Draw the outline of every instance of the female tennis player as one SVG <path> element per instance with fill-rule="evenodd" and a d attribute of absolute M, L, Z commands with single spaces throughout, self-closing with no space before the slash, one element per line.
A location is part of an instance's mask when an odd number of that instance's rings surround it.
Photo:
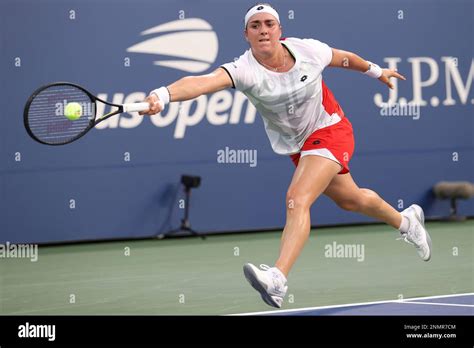
<path fill-rule="evenodd" d="M 286 196 L 286 222 L 282 236 L 279 256 L 273 268 L 262 264 L 259 268 L 251 264 L 244 264 L 244 276 L 260 294 L 265 303 L 280 308 L 287 291 L 287 277 L 308 238 L 310 230 L 310 207 L 321 194 L 327 195 L 342 209 L 361 213 L 387 223 L 400 231 L 402 240 L 414 245 L 420 257 L 427 262 L 431 256 L 431 239 L 424 226 L 424 211 L 417 205 L 413 205 L 400 213 L 387 203 L 375 191 L 358 187 L 349 172 L 349 162 L 354 150 L 354 138 L 351 124 L 331 92 L 322 81 L 322 72 L 327 67 L 345 68 L 358 71 L 393 88 L 390 78 L 406 79 L 395 70 L 383 69 L 351 52 L 336 49 L 314 39 L 283 38 L 278 12 L 269 3 L 260 3 L 249 9 L 245 16 L 245 38 L 251 47 L 238 60 L 223 65 L 208 75 L 185 77 L 168 86 L 156 89 L 146 98 L 151 108 L 142 114 L 157 114 L 170 102 L 189 100 L 205 94 L 232 87 L 244 93 L 260 113 L 273 150 L 278 154 L 291 156 L 296 168 Z"/>

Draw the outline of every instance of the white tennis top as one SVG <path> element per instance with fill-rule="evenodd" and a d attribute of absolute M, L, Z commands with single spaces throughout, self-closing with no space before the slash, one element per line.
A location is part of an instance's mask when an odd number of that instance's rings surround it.
<path fill-rule="evenodd" d="M 287 155 L 299 152 L 305 141 L 314 131 L 335 124 L 341 120 L 342 112 L 337 113 L 334 107 L 327 107 L 328 102 L 332 105 L 334 101 L 323 101 L 325 85 L 322 81 L 322 72 L 332 59 L 332 50 L 328 45 L 317 40 L 311 39 L 287 38 L 280 42 L 287 47 L 296 60 L 295 65 L 287 72 L 280 73 L 269 70 L 257 62 L 250 49 L 233 62 L 222 64 L 232 78 L 235 88 L 245 94 L 262 116 L 267 134 L 273 149 L 277 154 Z"/>

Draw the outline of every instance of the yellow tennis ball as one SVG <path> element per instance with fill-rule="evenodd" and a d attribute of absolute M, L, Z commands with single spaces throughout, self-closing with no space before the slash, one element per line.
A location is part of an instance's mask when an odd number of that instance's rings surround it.
<path fill-rule="evenodd" d="M 79 103 L 75 102 L 72 102 L 67 104 L 64 110 L 64 116 L 70 120 L 73 121 L 79 119 L 82 115 L 82 107 Z"/>

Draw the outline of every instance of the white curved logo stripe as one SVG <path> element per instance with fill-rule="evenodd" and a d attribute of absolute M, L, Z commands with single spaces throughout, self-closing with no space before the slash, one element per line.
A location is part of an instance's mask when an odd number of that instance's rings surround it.
<path fill-rule="evenodd" d="M 212 30 L 212 26 L 207 22 L 201 19 L 197 18 L 191 18 L 189 19 L 177 20 L 160 25 L 146 30 L 141 33 L 141 35 L 146 35 L 156 33 L 169 31 L 192 30 Z"/>
<path fill-rule="evenodd" d="M 203 71 L 208 69 L 211 65 L 206 63 L 198 62 L 194 61 L 176 60 L 170 61 L 172 60 L 168 61 L 155 61 L 154 64 L 155 65 L 163 66 L 181 70 L 188 72 L 195 73 Z"/>
<path fill-rule="evenodd" d="M 168 34 L 146 40 L 127 49 L 127 51 L 132 52 L 166 55 L 191 59 L 194 59 L 211 63 L 215 61 L 218 52 L 217 41 L 217 35 L 213 32 L 181 32 L 177 33 Z"/>
<path fill-rule="evenodd" d="M 218 38 L 211 25 L 204 20 L 197 18 L 191 18 L 193 19 L 177 20 L 153 27 L 142 32 L 142 35 L 154 34 L 158 34 L 132 46 L 127 49 L 128 52 L 140 53 L 164 56 L 163 59 L 158 59 L 154 61 L 154 65 L 166 67 L 194 73 L 205 71 L 210 68 L 211 64 L 215 62 L 218 54 Z M 163 33 L 166 31 L 171 31 L 173 32 Z"/>

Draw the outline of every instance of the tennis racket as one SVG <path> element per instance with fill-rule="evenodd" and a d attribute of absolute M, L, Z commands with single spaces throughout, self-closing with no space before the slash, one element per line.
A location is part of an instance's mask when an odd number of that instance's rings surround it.
<path fill-rule="evenodd" d="M 65 82 L 57 82 L 40 87 L 36 90 L 27 101 L 24 110 L 24 124 L 27 132 L 33 139 L 40 143 L 48 145 L 62 145 L 70 143 L 82 137 L 97 124 L 115 115 L 126 112 L 145 111 L 149 109 L 149 103 L 134 103 L 118 105 L 99 99 L 84 88 L 76 84 Z M 96 114 L 97 107 L 95 103 L 100 102 L 113 107 L 117 109 L 98 118 Z"/>

